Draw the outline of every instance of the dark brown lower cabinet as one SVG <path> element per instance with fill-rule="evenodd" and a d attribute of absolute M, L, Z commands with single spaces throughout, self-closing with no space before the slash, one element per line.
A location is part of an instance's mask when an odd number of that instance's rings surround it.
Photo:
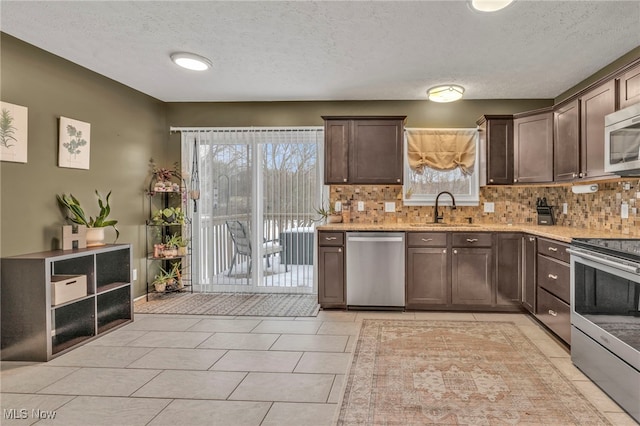
<path fill-rule="evenodd" d="M 495 262 L 496 294 L 496 305 L 514 306 L 519 307 L 521 303 L 522 262 L 523 238 L 522 233 L 495 233 L 496 251 Z"/>
<path fill-rule="evenodd" d="M 492 248 L 454 248 L 452 251 L 452 280 L 451 284 L 452 300 L 453 305 L 492 305 L 493 284 L 492 275 Z"/>
<path fill-rule="evenodd" d="M 450 297 L 448 275 L 448 256 L 446 247 L 433 248 L 415 247 L 411 247 L 407 249 L 407 271 L 406 304 L 406 309 L 417 309 L 431 305 L 448 305 Z"/>
<path fill-rule="evenodd" d="M 345 267 L 345 258 L 344 233 L 338 232 L 318 232 L 318 301 L 322 308 L 346 308 Z"/>
<path fill-rule="evenodd" d="M 523 270 L 522 293 L 522 306 L 528 311 L 533 314 L 535 313 L 536 301 L 536 270 L 537 246 L 536 237 L 531 235 L 525 235 L 523 243 L 523 260 L 522 264 Z"/>
<path fill-rule="evenodd" d="M 566 303 L 554 295 L 545 290 L 544 288 L 538 287 L 537 296 L 537 308 L 536 317 L 560 338 L 569 344 L 571 335 L 570 314 L 570 305 Z"/>

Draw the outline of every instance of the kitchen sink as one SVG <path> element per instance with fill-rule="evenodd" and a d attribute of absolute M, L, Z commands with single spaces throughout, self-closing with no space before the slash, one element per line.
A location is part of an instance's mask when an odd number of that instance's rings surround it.
<path fill-rule="evenodd" d="M 428 228 L 435 227 L 475 227 L 480 226 L 475 224 L 455 223 L 413 223 L 409 225 L 412 227 Z"/>

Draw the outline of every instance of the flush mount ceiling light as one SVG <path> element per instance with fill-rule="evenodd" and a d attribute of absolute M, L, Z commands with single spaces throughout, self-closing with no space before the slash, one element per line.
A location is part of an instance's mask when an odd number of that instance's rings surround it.
<path fill-rule="evenodd" d="M 471 0 L 470 3 L 472 8 L 478 11 L 485 12 L 494 12 L 502 9 L 506 7 L 514 1 L 512 0 Z"/>
<path fill-rule="evenodd" d="M 190 70 L 201 71 L 207 70 L 212 67 L 212 62 L 208 59 L 199 55 L 183 52 L 177 52 L 179 53 L 174 53 L 170 56 L 173 62 L 179 66 Z"/>
<path fill-rule="evenodd" d="M 460 86 L 456 85 L 442 85 L 434 87 L 427 90 L 427 95 L 428 99 L 432 101 L 437 102 L 443 103 L 456 101 L 462 98 L 464 92 L 464 88 Z"/>

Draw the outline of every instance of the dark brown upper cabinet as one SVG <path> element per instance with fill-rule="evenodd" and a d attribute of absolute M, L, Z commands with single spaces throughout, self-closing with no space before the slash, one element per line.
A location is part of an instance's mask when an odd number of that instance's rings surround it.
<path fill-rule="evenodd" d="M 513 184 L 514 174 L 514 155 L 513 132 L 513 116 L 509 115 L 483 115 L 477 122 L 479 133 L 479 139 L 481 150 L 481 155 L 485 155 L 486 165 L 486 177 L 482 176 L 486 179 L 486 184 L 493 185 L 504 185 Z"/>
<path fill-rule="evenodd" d="M 403 135 L 406 116 L 350 116 L 330 117 L 324 116 L 325 126 L 325 184 L 403 184 Z"/>
<path fill-rule="evenodd" d="M 634 104 L 640 102 L 640 62 L 619 77 L 619 108 L 621 109 Z"/>
<path fill-rule="evenodd" d="M 571 181 L 575 179 L 579 176 L 580 168 L 580 104 L 578 98 L 566 104 L 562 105 L 554 110 L 554 181 Z"/>
<path fill-rule="evenodd" d="M 605 153 L 604 130 L 605 124 L 604 120 L 605 116 L 615 111 L 615 80 L 611 80 L 590 90 L 580 97 L 580 128 L 581 166 L 579 176 L 581 178 L 591 178 L 610 175 L 604 171 Z"/>
<path fill-rule="evenodd" d="M 553 178 L 553 113 L 550 108 L 546 108 L 514 116 L 514 183 L 534 183 L 551 182 Z"/>

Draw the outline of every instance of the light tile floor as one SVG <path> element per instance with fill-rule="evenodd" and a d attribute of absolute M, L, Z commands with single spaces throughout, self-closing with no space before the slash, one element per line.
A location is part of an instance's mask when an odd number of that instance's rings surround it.
<path fill-rule="evenodd" d="M 226 425 L 294 425 L 317 426 L 333 424 L 362 318 L 513 321 L 614 425 L 636 425 L 632 419 L 572 365 L 569 352 L 536 322 L 526 315 L 423 312 L 369 312 L 321 311 L 317 317 L 277 318 L 222 317 L 175 315 L 137 315 L 133 323 L 73 350 L 47 363 L 1 362 L 1 425 L 57 424 L 62 425 Z M 54 412 L 55 419 L 45 419 Z"/>

